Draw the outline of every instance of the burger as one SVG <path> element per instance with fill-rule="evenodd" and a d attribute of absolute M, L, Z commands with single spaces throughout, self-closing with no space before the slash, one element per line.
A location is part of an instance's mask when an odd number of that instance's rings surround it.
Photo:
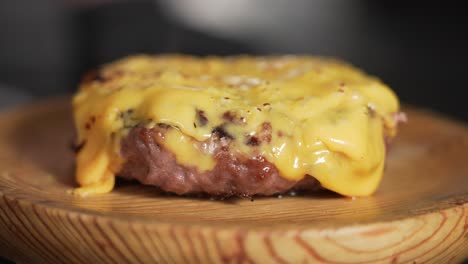
<path fill-rule="evenodd" d="M 405 119 L 399 111 L 399 102 L 392 90 L 376 78 L 369 76 L 350 65 L 335 59 L 306 56 L 271 56 L 197 57 L 182 55 L 137 55 L 112 62 L 85 76 L 73 100 L 74 119 L 77 132 L 76 179 L 80 187 L 73 191 L 77 196 L 110 192 L 114 186 L 116 177 L 138 181 L 178 195 L 193 194 L 207 194 L 211 196 L 244 196 L 281 194 L 293 190 L 314 190 L 323 188 L 345 196 L 368 196 L 376 190 L 383 174 L 387 146 L 396 134 L 398 123 Z"/>

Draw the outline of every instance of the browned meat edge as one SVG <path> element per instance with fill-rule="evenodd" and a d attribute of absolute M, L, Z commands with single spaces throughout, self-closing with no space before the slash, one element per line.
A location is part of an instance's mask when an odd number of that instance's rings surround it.
<path fill-rule="evenodd" d="M 137 180 L 143 184 L 157 186 L 162 190 L 180 195 L 187 194 L 206 194 L 225 197 L 236 196 L 270 195 L 284 193 L 291 190 L 308 190 L 312 191 L 320 189 L 320 184 L 314 177 L 307 175 L 300 181 L 291 181 L 282 177 L 276 167 L 261 156 L 249 156 L 234 152 L 230 148 L 231 137 L 220 128 L 214 130 L 211 139 L 205 142 L 197 142 L 201 148 L 214 147 L 213 153 L 216 164 L 212 171 L 200 172 L 197 168 L 185 166 L 177 163 L 174 154 L 163 147 L 164 135 L 168 129 L 176 129 L 165 125 L 161 125 L 154 128 L 135 127 L 131 129 L 129 135 L 122 140 L 121 153 L 126 162 L 118 175 L 123 178 Z M 250 140 L 246 143 L 254 147 L 262 140 L 268 140 L 268 135 Z M 396 113 L 394 117 L 397 123 L 406 122 L 406 116 L 402 113 Z M 384 135 L 384 140 L 388 151 L 390 144 L 390 139 Z M 263 131 L 270 131 L 272 127 L 264 126 Z"/>
<path fill-rule="evenodd" d="M 229 145 L 229 139 L 219 133 L 215 133 L 211 140 L 206 142 L 197 142 L 201 144 L 215 144 L 214 158 L 217 164 L 211 171 L 201 172 L 194 167 L 190 167 L 178 164 L 174 154 L 163 147 L 164 135 L 166 130 L 176 128 L 160 127 L 149 129 L 142 127 L 137 127 L 132 129 L 127 137 L 122 140 L 121 149 L 122 155 L 127 160 L 119 174 L 122 178 L 135 179 L 144 184 L 156 186 L 162 190 L 180 195 L 185 194 L 196 194 L 200 193 L 223 197 L 236 196 L 269 195 L 283 193 L 290 190 L 314 190 L 319 188 L 320 184 L 315 178 L 308 176 L 298 182 L 288 180 L 281 177 L 276 167 L 261 156 L 248 157 L 231 151 Z"/>

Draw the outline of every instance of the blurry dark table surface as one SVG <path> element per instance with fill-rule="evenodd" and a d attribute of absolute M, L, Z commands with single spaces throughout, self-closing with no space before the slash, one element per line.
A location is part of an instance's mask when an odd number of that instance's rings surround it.
<path fill-rule="evenodd" d="M 415 3 L 410 4 L 406 1 L 378 1 L 364 0 L 355 1 L 340 14 L 355 14 L 344 17 L 337 16 L 334 12 L 341 8 L 337 1 L 287 1 L 305 8 L 289 8 L 295 12 L 302 11 L 300 20 L 293 17 L 284 17 L 275 24 L 265 28 L 273 36 L 278 36 L 278 45 L 273 40 L 267 48 L 261 36 L 244 39 L 225 36 L 204 31 L 179 22 L 164 9 L 163 1 L 105 1 L 101 0 L 73 1 L 50 1 L 0 1 L 0 111 L 14 105 L 56 95 L 70 94 L 75 90 L 82 74 L 99 65 L 130 54 L 139 53 L 185 53 L 199 55 L 217 54 L 222 55 L 245 53 L 258 54 L 283 53 L 304 53 L 338 57 L 346 60 L 380 78 L 394 89 L 404 103 L 422 106 L 468 122 L 468 63 L 468 17 L 465 10 L 453 1 Z M 277 0 L 275 6 L 269 1 L 255 1 L 258 12 L 262 11 L 261 3 L 279 7 Z M 332 8 L 312 12 L 314 8 L 320 7 L 329 2 Z M 82 3 L 104 2 L 97 6 Z M 0 264 L 10 262 L 0 258 Z M 284 36 L 292 36 L 284 42 Z"/>

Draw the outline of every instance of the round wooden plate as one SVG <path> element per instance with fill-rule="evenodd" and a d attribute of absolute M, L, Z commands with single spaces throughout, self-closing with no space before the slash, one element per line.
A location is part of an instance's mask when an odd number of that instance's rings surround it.
<path fill-rule="evenodd" d="M 133 183 L 120 183 L 112 193 L 86 198 L 75 197 L 66 192 L 75 186 L 73 178 L 73 154 L 69 147 L 74 135 L 68 99 L 55 99 L 16 109 L 0 115 L 0 254 L 17 262 L 76 263 L 202 263 L 413 263 L 427 262 L 436 263 L 461 262 L 468 254 L 468 127 L 420 110 L 406 109 L 410 122 L 403 125 L 388 158 L 384 179 L 378 191 L 372 197 L 349 199 L 326 191 L 313 194 L 266 198 L 215 200 L 180 197 L 161 194 L 153 188 Z"/>

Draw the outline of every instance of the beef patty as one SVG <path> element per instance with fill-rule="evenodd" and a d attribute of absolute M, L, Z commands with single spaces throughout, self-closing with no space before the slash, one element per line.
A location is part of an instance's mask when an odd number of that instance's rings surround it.
<path fill-rule="evenodd" d="M 214 133 L 210 140 L 203 142 L 193 140 L 195 144 L 209 144 L 214 147 L 213 156 L 216 163 L 212 170 L 201 172 L 196 168 L 182 165 L 177 163 L 175 155 L 170 151 L 163 147 L 164 137 L 168 129 L 177 129 L 167 126 L 156 126 L 155 128 L 135 127 L 130 132 L 121 142 L 121 154 L 126 161 L 118 175 L 127 179 L 135 179 L 144 184 L 156 186 L 162 190 L 180 195 L 203 193 L 216 196 L 243 196 L 280 194 L 292 190 L 315 190 L 320 188 L 320 184 L 313 176 L 306 175 L 301 181 L 293 181 L 283 178 L 276 167 L 261 156 L 247 156 L 243 154 L 232 152 L 230 148 L 230 139 L 221 133 Z"/>

